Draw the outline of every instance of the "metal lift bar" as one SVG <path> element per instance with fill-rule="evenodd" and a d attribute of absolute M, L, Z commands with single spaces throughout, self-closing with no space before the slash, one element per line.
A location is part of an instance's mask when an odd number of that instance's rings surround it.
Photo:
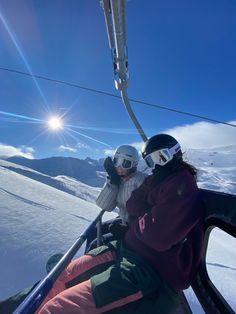
<path fill-rule="evenodd" d="M 128 98 L 127 91 L 128 90 L 125 89 L 121 90 L 121 96 L 126 109 L 135 126 L 139 133 L 143 141 L 146 142 L 148 139 L 143 130 L 141 126 L 136 118 L 132 109 Z"/>
<path fill-rule="evenodd" d="M 126 0 L 101 0 L 101 4 L 103 8 L 105 17 L 106 25 L 113 64 L 115 84 L 116 89 L 120 90 L 122 99 L 126 109 L 130 117 L 141 137 L 146 142 L 147 138 L 142 128 L 134 114 L 128 99 L 127 90 L 129 77 L 128 66 L 128 51 L 127 44 L 126 21 Z"/>

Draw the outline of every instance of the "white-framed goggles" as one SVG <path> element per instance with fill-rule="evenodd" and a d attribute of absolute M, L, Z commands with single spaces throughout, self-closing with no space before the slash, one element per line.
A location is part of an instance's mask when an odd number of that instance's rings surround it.
<path fill-rule="evenodd" d="M 173 157 L 177 152 L 181 150 L 179 143 L 178 143 L 171 148 L 165 148 L 155 151 L 148 155 L 144 158 L 146 163 L 149 166 L 147 167 L 154 168 L 156 164 L 157 165 L 163 166 L 173 159 Z"/>
<path fill-rule="evenodd" d="M 128 159 L 124 157 L 120 157 L 120 156 L 118 157 L 114 157 L 113 159 L 113 163 L 115 167 L 120 167 L 124 169 L 129 169 L 133 168 L 134 164 L 134 161 Z"/>

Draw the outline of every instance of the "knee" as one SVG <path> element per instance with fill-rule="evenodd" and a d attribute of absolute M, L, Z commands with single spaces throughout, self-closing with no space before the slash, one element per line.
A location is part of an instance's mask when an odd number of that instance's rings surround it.
<path fill-rule="evenodd" d="M 46 303 L 37 314 L 63 314 L 67 313 L 74 314 L 98 314 L 95 303 L 93 298 L 91 284 L 90 279 L 80 284 L 72 287 L 62 292 L 58 295 L 53 298 Z"/>
<path fill-rule="evenodd" d="M 40 310 L 37 314 L 55 314 L 66 313 L 65 309 L 61 303 L 60 297 L 57 296 L 47 302 Z"/>

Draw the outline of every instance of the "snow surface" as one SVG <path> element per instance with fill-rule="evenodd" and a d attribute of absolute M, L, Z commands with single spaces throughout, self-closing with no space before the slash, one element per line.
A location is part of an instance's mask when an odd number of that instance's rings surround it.
<path fill-rule="evenodd" d="M 65 252 L 74 243 L 78 236 L 96 216 L 100 210 L 94 203 L 100 189 L 88 186 L 72 178 L 63 176 L 51 177 L 28 168 L 5 161 L 0 159 L 0 288 L 0 300 L 9 296 L 30 285 L 46 275 L 45 264 L 49 256 L 59 252 Z M 199 168 L 199 186 L 210 189 L 236 194 L 236 146 L 223 149 L 207 150 L 190 150 L 186 152 L 186 158 Z M 211 234 L 207 256 L 207 266 L 210 278 L 236 312 L 236 300 L 235 296 L 236 286 L 236 262 L 235 239 L 216 228 Z M 192 290 L 188 289 L 185 293 L 194 312 L 198 314 L 204 313 Z M 106 213 L 105 219 L 114 218 L 115 213 Z M 83 248 L 78 252 L 78 256 L 83 253 Z"/>
<path fill-rule="evenodd" d="M 75 241 L 78 236 L 86 227 L 96 217 L 100 210 L 95 204 L 81 199 L 59 190 L 53 187 L 7 169 L 5 161 L 0 161 L 0 220 L 1 224 L 0 235 L 0 299 L 4 298 L 31 284 L 45 275 L 45 264 L 49 256 L 59 252 L 65 252 Z M 107 213 L 104 219 L 109 219 L 114 217 L 114 213 Z M 71 179 L 65 180 L 59 178 L 65 183 L 70 182 L 71 189 Z M 84 185 L 78 182 L 78 186 L 84 189 Z M 91 201 L 91 197 L 88 191 L 88 197 Z M 81 192 L 85 197 L 85 191 Z"/>

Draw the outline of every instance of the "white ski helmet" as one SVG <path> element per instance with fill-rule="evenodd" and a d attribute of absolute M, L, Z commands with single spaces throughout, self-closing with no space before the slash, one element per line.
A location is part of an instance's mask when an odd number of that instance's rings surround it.
<path fill-rule="evenodd" d="M 123 145 L 121 146 L 120 146 L 116 149 L 113 160 L 114 166 L 117 167 L 119 166 L 125 169 L 131 169 L 137 167 L 139 160 L 140 159 L 138 151 L 133 146 L 127 145 Z"/>

